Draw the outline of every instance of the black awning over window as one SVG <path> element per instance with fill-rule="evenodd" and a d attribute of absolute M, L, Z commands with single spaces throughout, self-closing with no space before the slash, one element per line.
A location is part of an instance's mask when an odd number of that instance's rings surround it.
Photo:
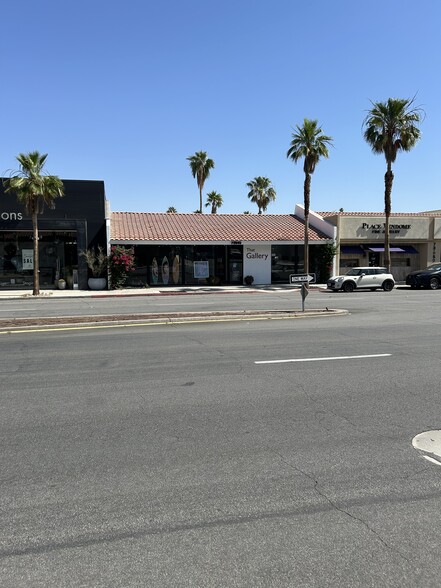
<path fill-rule="evenodd" d="M 362 255 L 365 253 L 364 252 L 363 248 L 359 245 L 341 245 L 340 250 L 341 254 L 349 254 Z"/>
<path fill-rule="evenodd" d="M 404 253 L 411 254 L 418 254 L 419 252 L 412 246 L 401 246 L 401 249 L 403 249 Z"/>

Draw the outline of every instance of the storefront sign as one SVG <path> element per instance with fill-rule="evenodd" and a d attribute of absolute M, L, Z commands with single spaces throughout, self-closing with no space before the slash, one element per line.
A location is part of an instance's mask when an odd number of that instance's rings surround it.
<path fill-rule="evenodd" d="M 385 231 L 385 217 L 381 216 L 365 217 L 348 216 L 340 218 L 339 237 L 342 240 L 373 240 L 384 241 Z M 389 229 L 390 236 L 395 240 L 405 240 L 408 242 L 412 240 L 425 240 L 429 238 L 432 219 L 429 217 L 405 216 L 401 217 L 395 216 L 390 218 Z"/>
<path fill-rule="evenodd" d="M 5 221 L 8 220 L 22 220 L 23 216 L 21 212 L 7 211 L 1 211 L 0 214 L 0 219 Z"/>
<path fill-rule="evenodd" d="M 385 223 L 379 223 L 375 224 L 362 223 L 361 230 L 369 231 L 373 234 L 385 233 Z M 389 224 L 389 234 L 400 234 L 401 231 L 409 231 L 413 225 L 409 224 Z"/>
<path fill-rule="evenodd" d="M 266 253 L 261 253 L 257 252 L 255 248 L 246 247 L 246 251 L 246 255 L 245 253 L 247 259 L 260 259 L 264 260 L 268 259 L 268 254 Z"/>
<path fill-rule="evenodd" d="M 25 270 L 32 270 L 34 269 L 33 258 L 33 250 L 29 249 L 23 249 L 22 252 L 22 269 Z"/>
<path fill-rule="evenodd" d="M 254 277 L 254 284 L 266 284 L 271 282 L 271 244 L 267 244 L 249 245 L 244 247 L 243 255 L 244 257 L 243 276 L 250 275 Z"/>

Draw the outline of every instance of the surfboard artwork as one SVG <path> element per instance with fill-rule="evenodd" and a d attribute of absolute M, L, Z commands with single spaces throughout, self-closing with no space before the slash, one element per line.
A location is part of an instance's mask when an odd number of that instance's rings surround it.
<path fill-rule="evenodd" d="M 173 282 L 175 285 L 179 283 L 180 273 L 180 262 L 179 255 L 176 255 L 173 261 L 172 268 L 172 276 Z"/>
<path fill-rule="evenodd" d="M 167 285 L 169 282 L 169 263 L 168 259 L 165 255 L 162 261 L 162 280 L 164 285 Z"/>
<path fill-rule="evenodd" d="M 157 284 L 158 282 L 158 264 L 156 258 L 153 258 L 151 266 L 151 280 L 153 284 Z"/>

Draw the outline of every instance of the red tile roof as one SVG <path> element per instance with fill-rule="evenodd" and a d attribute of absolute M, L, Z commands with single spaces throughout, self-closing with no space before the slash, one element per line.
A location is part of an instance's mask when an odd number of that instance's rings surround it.
<path fill-rule="evenodd" d="M 332 211 L 319 212 L 315 211 L 316 213 L 324 218 L 332 216 L 339 216 L 343 217 L 347 216 L 354 217 L 360 216 L 365 217 L 384 217 L 386 213 L 382 212 L 348 212 Z M 390 217 L 426 217 L 441 216 L 441 211 L 427 211 L 429 212 L 407 213 L 391 213 Z"/>
<path fill-rule="evenodd" d="M 184 242 L 188 243 L 203 242 L 229 242 L 233 241 L 254 242 L 275 242 L 280 241 L 303 242 L 304 232 L 304 224 L 302 220 L 293 215 L 197 214 L 112 212 L 111 217 L 111 242 Z M 326 235 L 309 227 L 309 241 L 331 240 Z"/>

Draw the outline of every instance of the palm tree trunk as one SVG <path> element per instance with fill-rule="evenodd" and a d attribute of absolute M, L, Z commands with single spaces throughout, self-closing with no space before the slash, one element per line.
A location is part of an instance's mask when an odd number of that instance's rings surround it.
<path fill-rule="evenodd" d="M 202 195 L 202 186 L 200 186 L 200 205 L 199 210 L 202 215 L 203 212 Z"/>
<path fill-rule="evenodd" d="M 39 274 L 39 246 L 38 223 L 38 211 L 34 210 L 32 213 L 33 237 L 33 288 L 33 295 L 37 297 L 40 293 Z"/>
<path fill-rule="evenodd" d="M 307 275 L 309 272 L 309 241 L 308 237 L 309 225 L 309 219 L 310 195 L 311 177 L 309 173 L 305 173 L 304 190 L 304 217 L 305 222 L 304 229 L 304 271 Z M 308 287 L 309 282 L 305 283 Z"/>
<path fill-rule="evenodd" d="M 391 209 L 391 195 L 394 176 L 391 166 L 391 162 L 388 162 L 387 167 L 387 171 L 385 175 L 385 224 L 384 257 L 384 263 L 387 269 L 388 273 L 391 273 L 390 242 L 390 236 L 389 229 Z"/>

